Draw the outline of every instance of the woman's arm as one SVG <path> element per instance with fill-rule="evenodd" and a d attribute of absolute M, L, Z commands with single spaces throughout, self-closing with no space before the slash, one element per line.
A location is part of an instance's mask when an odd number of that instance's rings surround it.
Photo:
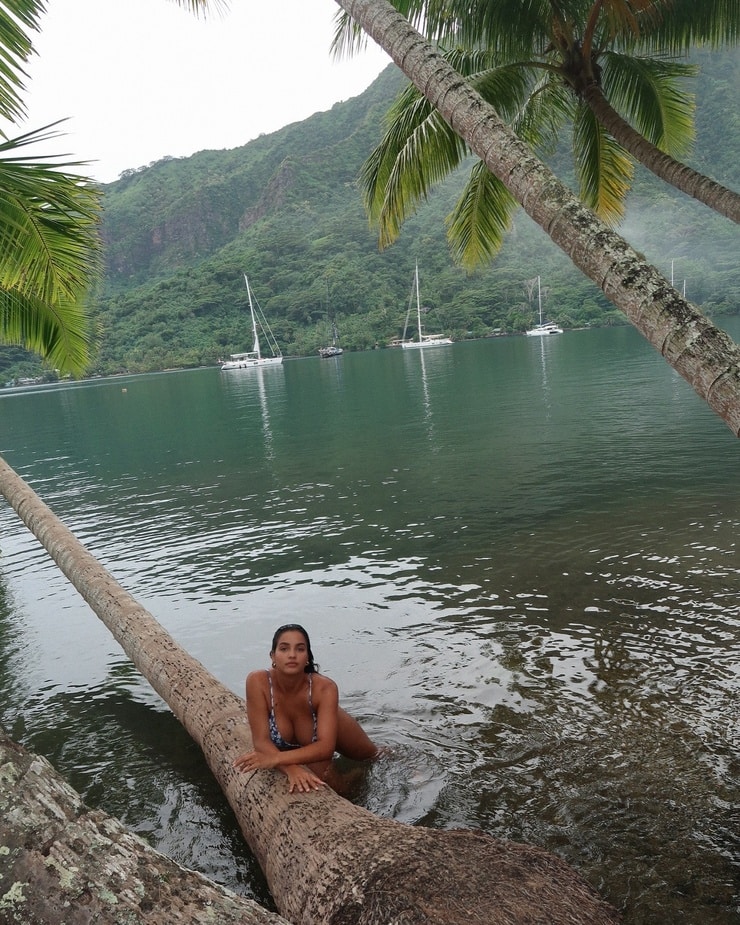
<path fill-rule="evenodd" d="M 264 672 L 251 672 L 246 681 L 246 698 L 247 716 L 255 751 L 238 756 L 233 765 L 240 771 L 246 771 L 270 768 L 280 768 L 290 780 L 290 790 L 308 791 L 325 785 L 324 781 L 303 765 L 328 760 L 333 757 L 336 735 L 338 696 L 336 686 L 332 681 L 327 685 L 321 684 L 314 687 L 314 707 L 317 718 L 317 742 L 284 752 L 280 751 L 271 740 L 269 733 L 269 712 L 265 687 Z"/>
<path fill-rule="evenodd" d="M 273 752 L 280 754 L 269 735 L 269 710 L 267 696 L 267 676 L 265 671 L 256 671 L 249 674 L 246 679 L 246 712 L 255 751 L 268 753 Z"/>

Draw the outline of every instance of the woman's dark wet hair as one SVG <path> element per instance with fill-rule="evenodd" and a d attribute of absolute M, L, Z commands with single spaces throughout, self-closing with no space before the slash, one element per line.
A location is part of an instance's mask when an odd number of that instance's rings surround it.
<path fill-rule="evenodd" d="M 300 624 L 286 624 L 279 627 L 275 632 L 272 641 L 271 654 L 275 652 L 280 638 L 283 633 L 290 631 L 296 631 L 302 634 L 306 642 L 307 650 L 308 662 L 304 670 L 307 673 L 318 673 L 320 667 L 315 663 L 310 641 L 307 631 Z"/>

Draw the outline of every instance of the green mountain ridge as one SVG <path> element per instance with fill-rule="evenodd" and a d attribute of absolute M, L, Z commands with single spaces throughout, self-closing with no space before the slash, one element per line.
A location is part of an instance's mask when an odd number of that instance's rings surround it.
<path fill-rule="evenodd" d="M 92 373 L 144 372 L 184 366 L 214 365 L 221 356 L 249 348 L 245 272 L 286 356 L 309 356 L 330 339 L 329 319 L 335 319 L 343 348 L 359 350 L 385 345 L 402 334 L 415 261 L 419 261 L 423 301 L 429 310 L 429 328 L 451 334 L 456 340 L 522 331 L 533 321 L 536 307 L 527 297 L 525 281 L 541 275 L 547 315 L 566 327 L 624 323 L 624 318 L 521 211 L 502 251 L 489 266 L 470 274 L 453 265 L 445 238 L 445 221 L 463 181 L 458 175 L 442 185 L 406 224 L 397 243 L 380 253 L 375 232 L 369 228 L 356 181 L 360 166 L 380 137 L 385 111 L 406 78 L 391 64 L 362 95 L 226 152 L 205 150 L 186 158 L 166 158 L 145 168 L 125 172 L 117 182 L 104 186 L 105 279 L 92 303 L 101 338 Z M 639 170 L 621 233 L 668 277 L 674 267 L 677 289 L 686 280 L 687 296 L 710 315 L 738 311 L 737 227 Z M 740 79 L 736 54 L 699 54 L 697 140 L 693 164 L 731 186 L 737 186 L 738 117 L 731 117 Z M 15 349 L 0 350 L 3 378 L 39 369 L 39 364 Z M 568 152 L 558 152 L 553 162 L 560 177 L 569 177 Z"/>

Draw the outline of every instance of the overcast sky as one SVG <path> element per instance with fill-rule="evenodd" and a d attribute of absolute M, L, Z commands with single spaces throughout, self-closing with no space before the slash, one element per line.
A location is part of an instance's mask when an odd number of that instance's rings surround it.
<path fill-rule="evenodd" d="M 48 0 L 48 12 L 35 42 L 38 53 L 27 69 L 30 76 L 25 97 L 29 118 L 18 128 L 5 128 L 10 136 L 67 118 L 60 130 L 65 134 L 44 150 L 93 162 L 84 172 L 104 183 L 114 180 L 126 169 L 141 167 L 165 156 L 186 156 L 201 150 L 233 148 L 361 93 L 391 60 L 374 43 L 350 61 L 335 62 L 329 50 L 333 32 L 332 20 L 339 8 L 333 0 L 230 0 L 230 12 L 199 19 L 170 0 Z"/>

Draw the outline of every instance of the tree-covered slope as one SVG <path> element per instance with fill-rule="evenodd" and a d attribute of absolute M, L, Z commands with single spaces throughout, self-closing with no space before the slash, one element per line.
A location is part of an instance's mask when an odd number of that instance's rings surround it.
<path fill-rule="evenodd" d="M 107 373 L 215 363 L 223 355 L 249 347 L 244 271 L 286 355 L 309 355 L 329 339 L 328 316 L 335 317 L 344 349 L 364 349 L 387 343 L 402 333 L 415 260 L 419 259 L 424 303 L 433 310 L 433 327 L 457 338 L 521 331 L 534 319 L 534 305 L 528 300 L 524 282 L 541 275 L 548 315 L 566 326 L 621 323 L 621 317 L 522 212 L 493 264 L 469 275 L 453 265 L 445 241 L 445 221 L 462 181 L 457 176 L 440 188 L 408 223 L 396 245 L 381 253 L 363 209 L 356 182 L 360 166 L 380 136 L 384 112 L 404 79 L 391 65 L 362 95 L 233 150 L 201 152 L 187 158 L 167 159 L 124 175 L 104 189 L 105 280 L 95 302 L 101 337 L 94 371 Z M 686 280 L 687 296 L 710 313 L 738 311 L 737 227 L 639 170 L 622 232 L 668 276 L 673 265 L 677 288 Z M 695 82 L 698 101 L 697 140 L 691 163 L 730 186 L 738 187 L 737 141 L 740 134 L 736 102 L 740 79 L 737 55 L 701 53 L 702 76 Z M 553 155 L 557 173 L 568 179 L 568 152 Z"/>

